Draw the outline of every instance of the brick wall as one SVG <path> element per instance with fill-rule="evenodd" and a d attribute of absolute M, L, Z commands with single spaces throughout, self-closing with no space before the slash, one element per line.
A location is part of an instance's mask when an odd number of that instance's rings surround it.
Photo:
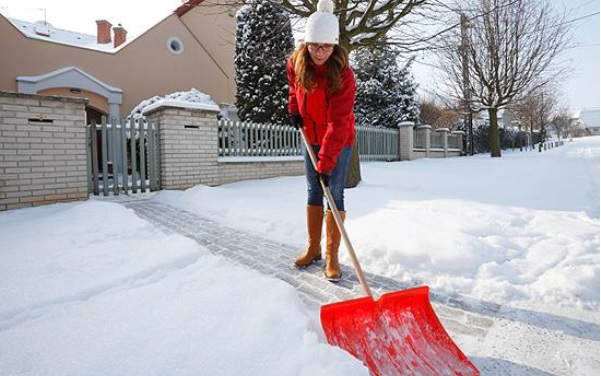
<path fill-rule="evenodd" d="M 87 182 L 85 136 L 85 99 L 34 95 L 0 92 L 0 210 L 14 209 L 64 201 L 87 199 Z"/>
<path fill-rule="evenodd" d="M 273 160 L 268 162 L 228 162 L 224 161 L 219 163 L 220 169 L 220 184 L 226 184 L 246 180 L 267 178 L 281 176 L 295 176 L 304 174 L 304 165 L 299 157 L 298 161 L 284 161 L 280 160 L 276 157 L 272 157 Z"/>
<path fill-rule="evenodd" d="M 216 121 L 216 112 L 198 109 L 193 109 L 164 106 L 145 113 L 149 121 L 159 121 L 160 143 L 161 189 L 186 189 L 199 184 L 213 186 L 251 179 L 258 179 L 281 176 L 290 176 L 304 174 L 304 165 L 300 158 L 293 160 L 284 160 L 276 158 L 251 158 L 247 161 L 242 162 L 226 158 L 218 159 L 218 125 Z"/>

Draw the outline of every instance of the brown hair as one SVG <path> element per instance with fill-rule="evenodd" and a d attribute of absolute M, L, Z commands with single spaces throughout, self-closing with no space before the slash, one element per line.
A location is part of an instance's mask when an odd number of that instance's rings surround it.
<path fill-rule="evenodd" d="M 296 84 L 308 92 L 312 91 L 316 87 L 315 76 L 315 69 L 310 63 L 311 59 L 307 44 L 302 44 L 294 51 L 291 57 L 293 64 L 296 77 Z M 334 45 L 334 50 L 326 62 L 326 71 L 325 76 L 328 83 L 328 89 L 333 92 L 340 90 L 341 86 L 341 78 L 344 70 L 348 65 L 348 51 L 343 47 L 338 45 Z"/>

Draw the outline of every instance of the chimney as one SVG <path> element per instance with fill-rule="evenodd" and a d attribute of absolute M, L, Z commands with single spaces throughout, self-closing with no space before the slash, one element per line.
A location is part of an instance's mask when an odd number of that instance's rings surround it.
<path fill-rule="evenodd" d="M 122 44 L 126 42 L 126 38 L 127 32 L 121 25 L 118 26 L 113 28 L 114 34 L 114 47 L 116 48 Z"/>
<path fill-rule="evenodd" d="M 96 20 L 97 28 L 97 43 L 100 44 L 106 44 L 111 42 L 111 28 L 112 24 L 105 20 Z"/>

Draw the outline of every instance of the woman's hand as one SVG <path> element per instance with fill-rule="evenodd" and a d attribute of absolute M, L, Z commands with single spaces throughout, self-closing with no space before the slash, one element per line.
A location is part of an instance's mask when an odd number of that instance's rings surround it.
<path fill-rule="evenodd" d="M 318 171 L 317 176 L 318 181 L 321 181 L 325 187 L 329 187 L 329 184 L 330 174 L 323 173 L 319 173 Z"/>
<path fill-rule="evenodd" d="M 297 130 L 303 127 L 303 120 L 300 114 L 290 114 L 289 117 L 290 124 Z"/>

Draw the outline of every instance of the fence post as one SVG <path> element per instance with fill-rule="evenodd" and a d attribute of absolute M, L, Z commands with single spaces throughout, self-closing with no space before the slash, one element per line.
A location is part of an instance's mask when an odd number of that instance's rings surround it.
<path fill-rule="evenodd" d="M 417 127 L 417 128 L 419 132 L 423 132 L 425 136 L 425 156 L 426 158 L 430 157 L 431 139 L 431 126 L 429 125 L 421 125 Z"/>
<path fill-rule="evenodd" d="M 122 162 L 123 169 L 122 170 L 122 188 L 126 195 L 128 194 L 129 188 L 129 169 L 127 153 L 127 118 L 121 118 L 120 139 Z"/>
<path fill-rule="evenodd" d="M 103 186 L 103 196 L 109 196 L 108 173 L 108 152 L 107 121 L 106 117 L 102 115 L 101 122 L 101 139 L 102 147 L 101 145 L 102 153 L 102 164 Z"/>
<path fill-rule="evenodd" d="M 146 162 L 145 139 L 145 133 L 144 122 L 140 118 L 138 124 L 139 130 L 139 134 L 140 156 L 140 192 L 146 192 Z"/>
<path fill-rule="evenodd" d="M 129 141 L 130 152 L 131 168 L 132 172 L 131 177 L 132 175 L 131 190 L 133 194 L 137 193 L 138 186 L 137 181 L 137 163 L 136 140 L 135 136 L 136 134 L 136 126 L 137 122 L 132 116 L 129 123 L 130 131 L 130 143 Z"/>
<path fill-rule="evenodd" d="M 91 159 L 92 163 L 93 189 L 93 194 L 97 196 L 99 195 L 99 176 L 98 145 L 98 137 L 97 130 L 98 132 L 96 120 L 92 120 L 91 127 L 91 133 L 92 155 Z"/>
<path fill-rule="evenodd" d="M 413 132 L 414 134 L 414 123 L 409 121 L 399 123 L 399 157 L 401 161 L 409 161 L 413 159 L 414 137 Z"/>
<path fill-rule="evenodd" d="M 113 195 L 119 195 L 119 178 L 118 180 L 119 172 L 119 160 L 118 135 L 118 123 L 117 119 L 113 118 L 111 123 L 110 132 L 112 142 L 111 142 L 110 146 L 112 158 L 112 165 L 113 187 Z"/>

